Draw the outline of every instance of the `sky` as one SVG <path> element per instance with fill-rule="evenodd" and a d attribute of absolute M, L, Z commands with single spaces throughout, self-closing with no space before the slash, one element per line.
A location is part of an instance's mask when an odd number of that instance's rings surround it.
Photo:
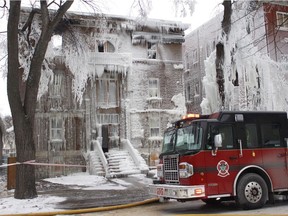
<path fill-rule="evenodd" d="M 172 20 L 176 20 L 181 21 L 185 23 L 191 24 L 191 28 L 187 32 L 188 34 L 191 30 L 196 28 L 210 19 L 218 12 L 220 7 L 216 7 L 223 1 L 221 0 L 198 0 L 195 6 L 195 10 L 192 16 L 193 17 L 189 16 L 184 18 L 175 18 L 172 4 L 167 4 L 168 0 L 153 0 L 152 10 L 149 15 L 149 18 L 157 19 Z M 131 13 L 131 6 L 134 0 L 114 0 L 104 1 L 98 0 L 97 3 L 103 12 L 104 13 L 127 16 Z M 11 115 L 7 95 L 6 81 L 5 75 L 3 79 L 3 69 L 0 69 L 0 116 Z M 3 17 L 0 23 L 0 32 L 6 31 L 6 23 L 2 22 L 4 18 Z M 79 6 L 75 2 L 72 6 L 71 11 L 79 10 Z M 0 62 L 0 66 L 3 65 L 7 58 L 3 58 Z M 25 2 L 30 2 L 24 0 L 24 6 L 30 5 Z M 4 37 L 2 32 L 0 39 Z M 82 7 L 81 9 L 86 10 Z"/>

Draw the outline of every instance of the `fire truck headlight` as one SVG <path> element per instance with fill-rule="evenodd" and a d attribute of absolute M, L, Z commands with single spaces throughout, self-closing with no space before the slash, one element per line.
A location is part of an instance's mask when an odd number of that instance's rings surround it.
<path fill-rule="evenodd" d="M 163 176 L 163 164 L 158 164 L 157 167 L 157 177 L 162 178 L 163 178 L 164 174 Z"/>
<path fill-rule="evenodd" d="M 180 178 L 187 178 L 193 175 L 194 173 L 193 169 L 193 165 L 190 164 L 186 162 L 183 162 L 179 164 L 179 174 Z"/>

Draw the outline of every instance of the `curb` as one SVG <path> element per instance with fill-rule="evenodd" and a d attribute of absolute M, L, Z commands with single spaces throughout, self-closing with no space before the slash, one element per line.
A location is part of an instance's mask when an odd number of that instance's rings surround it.
<path fill-rule="evenodd" d="M 87 213 L 96 212 L 113 210 L 117 209 L 121 209 L 126 208 L 133 207 L 141 205 L 150 204 L 150 203 L 159 202 L 159 198 L 152 198 L 147 200 L 131 203 L 113 206 L 100 207 L 94 208 L 81 209 L 73 210 L 65 210 L 61 211 L 45 212 L 29 213 L 9 214 L 5 216 L 43 216 L 62 215 L 76 214 Z M 0 216 L 2 216 L 1 213 Z"/>

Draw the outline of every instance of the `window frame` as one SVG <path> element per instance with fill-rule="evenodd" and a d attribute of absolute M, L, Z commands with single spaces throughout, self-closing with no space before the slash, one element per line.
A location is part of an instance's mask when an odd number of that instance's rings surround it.
<path fill-rule="evenodd" d="M 157 57 L 157 43 L 149 42 L 147 42 L 147 55 L 148 59 L 156 59 Z"/>
<path fill-rule="evenodd" d="M 214 138 L 216 134 L 219 134 L 219 128 L 230 127 L 231 137 L 232 141 L 231 143 L 232 147 L 227 148 L 228 145 L 224 146 L 224 144 L 223 142 L 225 138 L 224 139 L 222 135 L 222 147 L 219 148 L 219 150 L 233 150 L 238 149 L 238 147 L 234 141 L 235 139 L 235 133 L 234 124 L 226 123 L 210 123 L 208 127 L 206 138 L 207 142 L 206 140 L 205 149 L 208 150 L 212 150 L 214 145 Z M 216 127 L 218 127 L 218 131 L 217 133 L 213 133 L 213 137 L 209 137 L 209 136 L 211 132 L 211 128 L 213 125 L 214 129 Z M 210 143 L 211 145 L 208 144 Z"/>
<path fill-rule="evenodd" d="M 53 77 L 53 81 L 51 85 L 50 97 L 53 98 L 60 98 L 61 96 L 61 92 L 63 79 L 64 77 L 62 73 L 54 72 Z"/>
<path fill-rule="evenodd" d="M 277 11 L 276 14 L 276 19 L 277 27 L 281 30 L 288 31 L 288 14 L 287 12 Z"/>
<path fill-rule="evenodd" d="M 149 123 L 149 131 L 150 137 L 159 137 L 160 135 L 160 125 L 161 127 L 160 120 L 160 113 L 150 113 L 149 118 L 148 125 Z M 154 134 L 156 130 L 157 130 L 156 134 L 158 135 L 154 135 Z M 153 129 L 153 133 L 152 131 Z"/>
<path fill-rule="evenodd" d="M 281 124 L 279 123 L 260 123 L 259 128 L 260 126 L 260 130 L 261 136 L 260 138 L 262 146 L 263 149 L 268 148 L 282 148 L 283 146 L 283 144 L 281 140 Z M 273 129 L 274 126 L 277 126 L 278 130 L 278 135 L 277 133 L 279 144 L 266 144 L 267 137 L 271 138 L 271 136 Z M 268 130 L 264 130 L 263 127 L 266 126 L 272 126 L 272 129 L 266 128 Z M 269 131 L 269 133 L 266 132 Z M 269 141 L 271 140 L 269 139 L 268 139 Z"/>
<path fill-rule="evenodd" d="M 60 116 L 55 116 L 51 117 L 49 122 L 50 136 L 50 141 L 53 142 L 62 142 L 64 139 L 63 134 L 64 136 L 64 127 L 63 129 L 64 119 Z M 57 135 L 57 134 L 60 134 L 59 138 Z M 56 125 L 56 127 L 53 126 Z M 56 133 L 56 136 L 53 135 L 55 135 Z M 55 124 L 54 122 L 55 120 Z"/>
<path fill-rule="evenodd" d="M 259 142 L 258 129 L 258 127 L 256 123 L 246 123 L 244 124 L 245 134 L 245 139 L 246 147 L 249 149 L 261 148 L 261 146 Z M 248 137 L 251 135 L 249 135 L 250 133 L 254 135 L 254 137 L 252 138 L 255 142 L 256 143 L 252 142 L 251 143 L 251 138 Z M 252 132 L 251 130 L 247 130 L 247 129 L 251 129 L 251 125 L 253 128 Z M 246 132 L 250 131 L 249 132 L 249 133 Z M 247 127 L 249 126 L 250 128 Z M 248 139 L 249 138 L 249 141 Z"/>
<path fill-rule="evenodd" d="M 104 73 L 102 77 L 98 78 L 96 78 L 96 87 L 95 89 L 96 93 L 96 97 L 97 105 L 100 107 L 115 107 L 119 106 L 119 83 L 117 77 L 117 76 L 112 77 L 112 75 L 107 73 L 106 76 Z M 113 82 L 115 85 L 115 90 L 114 94 L 111 94 L 113 90 L 111 87 Z M 114 98 L 113 101 L 110 99 Z"/>
<path fill-rule="evenodd" d="M 149 78 L 148 81 L 148 94 L 149 98 L 160 98 L 160 86 L 159 79 L 157 78 Z M 151 83 L 152 81 L 152 84 L 155 80 L 156 82 L 156 87 L 152 86 Z M 154 92 L 156 92 L 156 94 L 154 97 Z"/>

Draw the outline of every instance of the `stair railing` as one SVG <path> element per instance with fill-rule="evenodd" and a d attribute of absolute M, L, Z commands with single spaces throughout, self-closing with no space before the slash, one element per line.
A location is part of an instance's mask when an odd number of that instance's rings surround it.
<path fill-rule="evenodd" d="M 132 158 L 135 164 L 140 170 L 140 171 L 145 173 L 149 171 L 149 169 L 146 163 L 137 150 L 132 146 L 131 142 L 127 139 L 121 139 L 121 140 L 123 144 L 123 148 L 128 151 L 129 154 Z"/>
<path fill-rule="evenodd" d="M 94 147 L 94 150 L 97 151 L 97 152 L 99 155 L 101 161 L 103 165 L 105 172 L 105 177 L 108 178 L 110 177 L 109 166 L 108 167 L 108 162 L 106 158 L 102 149 L 102 147 L 99 141 L 97 140 L 92 140 L 92 143 Z"/>

